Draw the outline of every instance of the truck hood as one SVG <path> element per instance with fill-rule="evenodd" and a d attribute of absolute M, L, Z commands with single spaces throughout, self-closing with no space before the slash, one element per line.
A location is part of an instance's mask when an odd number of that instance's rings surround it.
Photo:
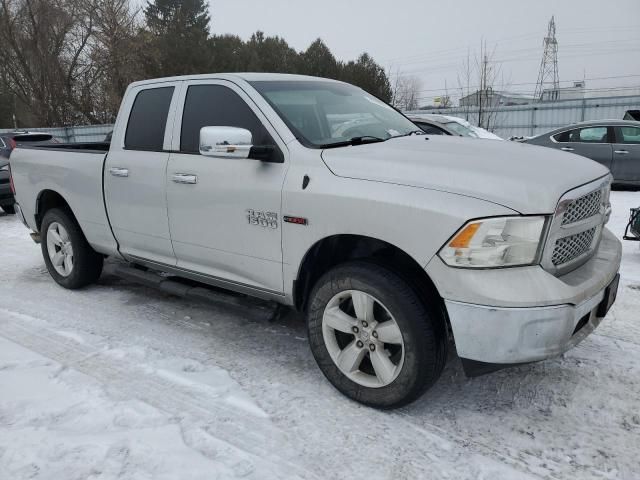
<path fill-rule="evenodd" d="M 544 147 L 538 147 L 514 142 L 468 139 L 460 137 L 424 136 L 420 135 L 387 140 L 386 142 L 323 150 L 322 157 L 328 168 L 337 176 L 396 184 L 442 191 L 486 200 L 509 208 L 523 214 L 546 214 L 554 212 L 559 198 L 569 190 L 609 174 L 608 168 L 584 157 Z"/>

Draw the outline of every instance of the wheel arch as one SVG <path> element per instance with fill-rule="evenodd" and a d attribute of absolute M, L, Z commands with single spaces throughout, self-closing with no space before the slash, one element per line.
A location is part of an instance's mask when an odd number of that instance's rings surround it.
<path fill-rule="evenodd" d="M 66 199 L 59 193 L 51 189 L 45 189 L 40 191 L 37 197 L 35 207 L 35 220 L 38 231 L 40 231 L 43 219 L 47 211 L 51 210 L 53 208 L 61 208 L 67 210 L 77 222 L 77 219 L 72 209 Z"/>
<path fill-rule="evenodd" d="M 299 267 L 293 290 L 293 299 L 295 307 L 300 311 L 304 311 L 307 307 L 309 296 L 315 284 L 322 275 L 337 265 L 354 260 L 362 260 L 374 262 L 388 268 L 403 277 L 416 291 L 425 302 L 437 299 L 438 307 L 446 320 L 447 318 L 444 303 L 434 283 L 421 265 L 410 255 L 398 247 L 388 242 L 372 237 L 354 234 L 337 234 L 320 239 L 309 248 L 303 257 Z"/>

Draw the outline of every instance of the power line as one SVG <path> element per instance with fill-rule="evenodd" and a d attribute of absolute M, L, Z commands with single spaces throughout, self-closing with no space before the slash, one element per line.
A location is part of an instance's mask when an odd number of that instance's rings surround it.
<path fill-rule="evenodd" d="M 471 45 L 442 50 L 438 50 L 430 52 L 425 52 L 402 57 L 387 58 L 384 63 L 401 63 L 406 64 L 419 63 L 424 59 L 425 62 L 432 58 L 444 56 L 453 52 L 461 54 L 465 51 L 471 50 Z M 579 43 L 573 44 L 563 44 L 563 49 L 580 46 L 584 46 L 608 44 L 624 42 L 637 42 L 639 39 L 634 36 L 634 38 L 620 39 L 604 41 Z M 511 40 L 521 38 L 537 36 L 540 33 L 529 33 L 521 35 L 502 39 L 492 43 L 496 46 L 506 42 L 512 43 Z M 531 47 L 523 49 L 518 49 L 515 51 L 526 50 L 538 50 L 539 47 Z M 640 27 L 634 27 L 628 31 L 638 32 Z M 589 30 L 585 30 L 584 33 L 589 33 Z M 615 31 L 621 31 L 620 29 Z"/>
<path fill-rule="evenodd" d="M 640 47 L 633 47 L 629 48 L 623 48 L 598 50 L 592 49 L 580 53 L 560 54 L 561 58 L 581 58 L 587 56 L 596 56 L 616 54 L 626 53 L 640 51 Z M 423 73 L 452 70 L 456 69 L 460 67 L 459 62 L 455 62 L 431 65 L 432 66 L 401 72 L 398 76 L 405 76 L 419 73 Z M 530 61 L 535 59 L 536 55 L 520 55 L 512 57 L 496 58 L 493 63 L 517 63 L 525 61 Z M 519 51 L 507 51 L 507 53 L 516 55 Z"/>
<path fill-rule="evenodd" d="M 600 77 L 591 77 L 574 80 L 568 80 L 560 81 L 561 85 L 563 83 L 570 84 L 579 81 L 592 81 L 607 80 L 629 78 L 635 78 L 640 77 L 640 74 L 631 74 L 629 75 L 620 75 Z M 510 83 L 506 86 L 510 88 L 514 86 L 527 86 L 536 85 L 536 82 L 522 82 L 518 83 Z M 442 92 L 445 90 L 441 88 L 435 89 L 422 89 L 418 90 L 418 93 L 431 92 Z M 475 89 L 479 88 L 479 85 L 473 85 L 468 88 Z M 614 88 L 616 87 L 600 87 L 601 89 Z"/>
<path fill-rule="evenodd" d="M 581 89 L 581 92 L 585 93 L 608 92 L 614 93 L 619 92 L 636 91 L 640 91 L 640 84 L 635 86 L 617 87 L 610 87 L 588 88 Z M 527 96 L 531 96 L 532 101 L 534 92 L 530 90 L 510 90 L 509 93 L 519 95 Z M 426 100 L 441 95 L 435 95 L 430 95 L 417 97 L 417 100 Z M 434 92 L 445 93 L 445 89 L 440 89 L 438 90 L 434 90 Z M 455 91 L 455 89 L 448 89 L 447 92 Z"/>
<path fill-rule="evenodd" d="M 589 42 L 563 45 L 562 52 L 571 51 L 572 55 L 562 55 L 563 58 L 570 58 L 578 55 L 584 50 L 584 54 L 590 54 L 597 51 L 593 47 L 601 46 L 604 47 L 628 46 L 630 48 L 617 48 L 614 50 L 611 48 L 600 49 L 604 53 L 626 53 L 624 52 L 635 50 L 638 44 L 638 39 L 621 39 L 612 41 L 598 42 Z M 405 62 L 401 65 L 410 65 L 424 63 L 428 63 L 431 61 L 438 60 L 440 56 L 450 61 L 462 60 L 467 56 L 466 54 L 450 55 L 442 55 L 438 55 L 426 60 L 418 60 L 410 62 Z M 539 51 L 539 47 L 522 48 L 501 50 L 500 53 L 509 55 L 513 54 L 536 53 Z M 414 70 L 415 73 L 423 70 Z M 523 57 L 519 54 L 518 59 Z M 450 66 L 450 63 L 445 64 Z"/>

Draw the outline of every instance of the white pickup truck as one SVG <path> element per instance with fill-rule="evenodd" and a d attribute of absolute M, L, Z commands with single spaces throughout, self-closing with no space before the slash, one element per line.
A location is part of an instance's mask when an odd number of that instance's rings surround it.
<path fill-rule="evenodd" d="M 616 297 L 621 244 L 605 227 L 610 213 L 609 197 L 611 176 L 605 167 L 579 156 L 522 144 L 425 135 L 401 113 L 356 86 L 320 78 L 273 74 L 216 74 L 148 80 L 128 86 L 109 144 L 71 144 L 16 149 L 10 159 L 19 215 L 41 244 L 45 262 L 53 279 L 65 288 L 80 288 L 98 279 L 106 256 L 116 257 L 135 266 L 279 302 L 306 313 L 311 350 L 325 376 L 342 393 L 362 403 L 381 408 L 398 407 L 417 398 L 438 379 L 453 343 L 469 376 L 554 356 L 570 349 L 597 327 Z"/>

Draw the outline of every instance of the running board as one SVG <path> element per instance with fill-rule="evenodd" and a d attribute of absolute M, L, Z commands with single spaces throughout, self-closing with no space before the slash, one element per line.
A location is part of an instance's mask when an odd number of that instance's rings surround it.
<path fill-rule="evenodd" d="M 168 276 L 131 264 L 119 263 L 111 263 L 112 273 L 133 282 L 161 290 L 169 294 L 184 298 L 189 298 L 219 305 L 223 305 L 246 311 L 248 310 L 260 312 L 261 316 L 265 316 L 271 321 L 278 320 L 281 315 L 281 305 L 272 301 L 266 301 L 246 295 L 220 289 L 182 279 L 176 276 Z"/>

